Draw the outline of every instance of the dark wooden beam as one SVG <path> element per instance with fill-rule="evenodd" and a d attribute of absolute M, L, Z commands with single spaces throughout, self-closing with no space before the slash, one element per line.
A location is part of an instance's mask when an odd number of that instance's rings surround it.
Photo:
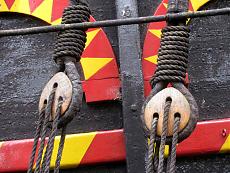
<path fill-rule="evenodd" d="M 144 160 L 145 156 L 145 147 L 146 143 L 145 139 L 141 125 L 140 115 L 142 106 L 144 99 L 143 84 L 143 80 L 141 64 L 141 55 L 140 40 L 139 25 L 133 25 L 131 26 L 119 26 L 118 29 L 119 51 L 120 65 L 120 69 L 122 84 L 122 95 L 123 117 L 124 129 L 125 133 L 126 149 L 127 156 L 126 154 L 127 173 L 145 173 L 145 164 Z M 136 0 L 116 0 L 117 14 L 117 19 L 124 19 L 138 16 L 137 4 Z"/>

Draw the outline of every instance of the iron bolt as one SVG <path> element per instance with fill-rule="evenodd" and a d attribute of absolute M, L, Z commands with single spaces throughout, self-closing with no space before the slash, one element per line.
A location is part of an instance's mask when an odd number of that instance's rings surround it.
<path fill-rule="evenodd" d="M 228 130 L 224 129 L 222 131 L 222 135 L 224 138 L 227 134 L 227 131 Z"/>

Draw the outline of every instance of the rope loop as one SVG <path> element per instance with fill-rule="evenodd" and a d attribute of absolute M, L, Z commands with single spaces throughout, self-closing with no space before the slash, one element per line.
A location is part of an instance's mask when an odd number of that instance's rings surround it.
<path fill-rule="evenodd" d="M 166 82 L 179 82 L 183 83 L 186 76 L 186 73 L 188 61 L 189 39 L 189 35 L 190 31 L 188 27 L 186 26 L 168 26 L 162 29 L 162 33 L 161 42 L 160 48 L 158 54 L 158 65 L 155 73 L 151 80 L 151 85 L 153 86 L 157 83 L 161 81 Z"/>
<path fill-rule="evenodd" d="M 67 30 L 59 32 L 56 44 L 55 43 L 55 48 L 54 52 L 53 57 L 55 61 L 58 65 L 63 65 L 66 58 L 67 57 L 71 57 L 74 61 L 79 62 L 83 51 L 84 51 L 86 40 L 86 32 L 85 34 L 86 29 L 70 29 L 72 30 Z M 89 21 L 91 12 L 89 8 L 86 3 L 79 1 L 77 5 L 70 6 L 65 9 L 63 13 L 62 24 L 71 24 L 78 23 L 87 22 Z"/>

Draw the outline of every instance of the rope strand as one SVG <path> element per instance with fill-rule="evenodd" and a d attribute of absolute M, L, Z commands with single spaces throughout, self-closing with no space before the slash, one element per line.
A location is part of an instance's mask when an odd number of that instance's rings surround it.
<path fill-rule="evenodd" d="M 55 166 L 54 173 L 59 173 L 60 165 L 61 160 L 64 147 L 65 140 L 66 134 L 66 130 L 67 126 L 64 126 L 62 129 L 61 136 L 59 144 L 58 154 L 57 155 L 56 162 Z"/>
<path fill-rule="evenodd" d="M 172 101 L 171 100 L 167 100 L 165 104 L 164 112 L 163 121 L 163 127 L 162 131 L 161 140 L 159 152 L 159 158 L 158 171 L 156 172 L 161 173 L 163 172 L 164 164 L 164 158 L 165 146 L 167 134 L 168 126 L 168 117 L 171 104 Z"/>
<path fill-rule="evenodd" d="M 154 148 L 156 133 L 157 125 L 158 117 L 154 117 L 152 123 L 152 127 L 150 137 L 150 142 L 148 150 L 148 155 L 147 166 L 146 171 L 147 169 L 147 173 L 152 173 L 153 169 L 153 163 L 152 161 L 154 152 Z"/>
<path fill-rule="evenodd" d="M 55 137 L 57 133 L 58 129 L 57 127 L 58 125 L 58 121 L 61 115 L 61 108 L 62 102 L 59 102 L 56 113 L 54 121 L 53 121 L 51 134 L 50 134 L 48 142 L 47 155 L 45 163 L 46 163 L 45 166 L 45 168 L 44 173 L 49 173 L 50 164 L 51 160 L 51 158 L 53 151 Z"/>
<path fill-rule="evenodd" d="M 45 114 L 45 118 L 42 130 L 41 137 L 40 147 L 39 148 L 38 155 L 36 163 L 35 173 L 39 173 L 41 168 L 40 165 L 42 160 L 42 156 L 45 144 L 45 140 L 48 126 L 48 123 L 51 116 L 52 106 L 56 90 L 55 88 L 54 88 L 51 93 L 49 97 L 47 106 L 46 107 Z"/>
<path fill-rule="evenodd" d="M 174 122 L 173 135 L 171 151 L 170 158 L 169 158 L 170 160 L 169 173 L 175 173 L 176 169 L 176 165 L 175 167 L 176 161 L 176 148 L 178 141 L 179 126 L 180 124 L 180 117 L 177 117 L 176 115 Z"/>
<path fill-rule="evenodd" d="M 30 159 L 29 163 L 29 167 L 28 168 L 27 173 L 32 173 L 34 163 L 36 151 L 37 149 L 40 136 L 40 135 L 42 128 L 44 120 L 45 114 L 45 108 L 43 108 L 40 113 L 39 116 L 38 124 L 36 130 L 34 138 L 34 141 L 32 150 Z"/>

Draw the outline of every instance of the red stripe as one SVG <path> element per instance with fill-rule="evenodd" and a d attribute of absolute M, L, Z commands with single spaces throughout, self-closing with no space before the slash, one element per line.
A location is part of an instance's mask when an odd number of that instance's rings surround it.
<path fill-rule="evenodd" d="M 101 163 L 121 161 L 125 161 L 126 152 L 125 151 L 124 142 L 125 144 L 124 139 L 123 130 L 117 130 L 115 131 L 99 132 L 95 137 L 92 143 L 86 153 L 81 162 L 81 164 L 89 164 L 93 162 L 94 163 Z"/>
<path fill-rule="evenodd" d="M 223 135 L 223 130 L 226 129 L 227 133 L 228 134 L 230 134 L 230 118 L 226 119 L 216 120 L 209 121 L 199 122 L 195 130 L 189 138 L 181 143 L 178 147 L 178 148 L 177 152 L 179 156 L 196 155 L 207 154 L 214 153 L 218 153 L 225 142 L 228 136 L 228 135 Z"/>
<path fill-rule="evenodd" d="M 27 140 L 18 140 L 14 141 L 4 142 L 1 148 L 0 149 L 0 172 L 8 172 L 23 171 L 27 170 L 28 162 L 32 147 L 33 143 L 33 140 L 31 139 Z"/>
<path fill-rule="evenodd" d="M 228 135 L 224 136 L 222 133 L 224 128 L 229 135 L 230 127 L 230 118 L 226 119 L 201 122 L 198 123 L 197 127 L 190 137 L 178 145 L 177 156 L 187 156 L 205 154 L 215 153 L 219 153 L 221 147 L 226 140 Z M 120 130 L 108 131 L 102 132 L 98 132 L 93 141 L 82 160 L 81 165 L 88 164 L 104 163 L 118 161 L 125 161 L 125 149 L 123 131 L 122 129 Z M 32 146 L 32 140 L 18 140 L 16 141 L 12 141 L 4 142 L 0 150 L 0 172 L 7 172 L 24 171 L 27 169 L 28 161 Z"/>

